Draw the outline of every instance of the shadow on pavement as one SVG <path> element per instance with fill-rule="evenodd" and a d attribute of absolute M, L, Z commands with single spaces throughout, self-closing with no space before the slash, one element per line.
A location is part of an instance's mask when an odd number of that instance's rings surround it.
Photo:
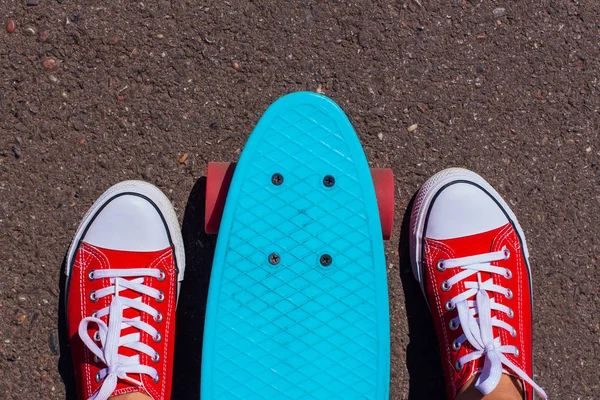
<path fill-rule="evenodd" d="M 59 353 L 58 370 L 65 387 L 65 400 L 77 400 L 77 394 L 73 366 L 70 349 L 66 316 L 66 284 L 67 278 L 65 272 L 67 261 L 67 253 L 64 258 L 60 270 L 59 283 L 59 287 L 58 322 L 58 333 Z"/>
<path fill-rule="evenodd" d="M 419 400 L 424 399 L 445 399 L 445 389 L 438 344 L 431 315 L 419 285 L 413 276 L 411 268 L 409 239 L 410 235 L 410 217 L 416 194 L 410 201 L 402 222 L 399 246 L 399 255 L 400 275 L 405 295 L 405 303 L 409 329 L 409 341 L 406 359 L 409 376 L 409 399 Z"/>
<path fill-rule="evenodd" d="M 186 265 L 185 277 L 182 283 L 178 302 L 177 313 L 175 352 L 172 399 L 200 399 L 200 380 L 204 321 L 212 263 L 215 246 L 216 236 L 207 235 L 204 231 L 206 177 L 201 177 L 194 185 L 190 193 L 184 214 L 182 225 L 182 233 L 185 247 Z"/>

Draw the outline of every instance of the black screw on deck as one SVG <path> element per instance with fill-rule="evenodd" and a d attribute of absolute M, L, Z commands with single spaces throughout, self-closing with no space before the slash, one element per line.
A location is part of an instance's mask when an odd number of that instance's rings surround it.
<path fill-rule="evenodd" d="M 323 254 L 320 258 L 320 261 L 321 265 L 325 266 L 329 266 L 332 262 L 332 258 L 331 256 L 327 254 Z"/>
<path fill-rule="evenodd" d="M 268 259 L 270 264 L 275 265 L 279 263 L 280 261 L 280 257 L 277 253 L 273 253 L 269 255 Z"/>
<path fill-rule="evenodd" d="M 335 183 L 335 179 L 333 176 L 329 175 L 328 175 L 323 178 L 323 184 L 327 187 L 332 187 Z"/>
<path fill-rule="evenodd" d="M 281 185 L 283 182 L 283 177 L 280 173 L 276 173 L 272 176 L 271 180 L 274 185 Z"/>

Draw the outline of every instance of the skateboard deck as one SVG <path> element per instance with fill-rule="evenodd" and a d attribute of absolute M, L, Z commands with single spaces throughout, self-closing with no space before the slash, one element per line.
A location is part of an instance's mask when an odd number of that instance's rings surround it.
<path fill-rule="evenodd" d="M 360 143 L 346 115 L 333 101 L 322 95 L 300 92 L 284 96 L 271 105 L 261 118 L 246 143 L 232 178 L 221 221 L 213 263 L 207 304 L 202 359 L 201 399 L 387 399 L 389 390 L 389 312 L 385 258 L 377 200 L 368 164 Z"/>

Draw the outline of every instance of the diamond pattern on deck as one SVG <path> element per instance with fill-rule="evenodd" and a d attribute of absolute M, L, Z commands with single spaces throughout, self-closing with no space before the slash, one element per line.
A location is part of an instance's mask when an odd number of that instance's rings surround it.
<path fill-rule="evenodd" d="M 248 167 L 238 197 L 227 247 L 217 307 L 212 378 L 212 394 L 215 399 L 267 399 L 282 398 L 363 399 L 376 397 L 380 361 L 379 340 L 377 319 L 378 309 L 375 280 L 375 266 L 363 193 L 363 182 L 359 181 L 350 150 L 333 118 L 325 114 L 318 108 L 307 105 L 280 113 L 267 129 Z M 332 266 L 322 267 L 318 260 L 324 252 L 333 256 Z M 271 185 L 271 177 L 276 171 L 285 176 L 282 186 Z M 282 258 L 275 267 L 268 263 L 268 254 L 276 251 Z M 336 178 L 334 187 L 326 188 L 321 181 L 328 173 Z"/>

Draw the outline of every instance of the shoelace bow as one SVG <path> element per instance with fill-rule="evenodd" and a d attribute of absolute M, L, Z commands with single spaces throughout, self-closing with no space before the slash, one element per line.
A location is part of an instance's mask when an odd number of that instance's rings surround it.
<path fill-rule="evenodd" d="M 494 283 L 492 278 L 482 283 L 480 272 L 502 275 L 509 279 L 513 276 L 508 268 L 491 265 L 491 262 L 505 260 L 510 257 L 510 251 L 506 248 L 500 251 L 453 259 L 441 260 L 437 266 L 438 270 L 458 268 L 463 270 L 442 283 L 442 290 L 448 290 L 455 284 L 476 274 L 478 281 L 465 281 L 464 286 L 466 290 L 449 300 L 446 305 L 447 310 L 457 309 L 458 317 L 451 320 L 450 325 L 451 329 L 457 329 L 461 325 L 463 333 L 453 344 L 453 348 L 457 349 L 461 347 L 464 342 L 468 341 L 476 350 L 459 358 L 455 366 L 459 371 L 466 363 L 485 357 L 483 369 L 475 382 L 475 386 L 482 394 L 486 395 L 493 391 L 499 383 L 504 365 L 533 387 L 543 399 L 547 398 L 546 393 L 527 374 L 508 359 L 504 354 L 512 354 L 518 357 L 519 352 L 516 346 L 502 345 L 499 337 L 493 338 L 493 327 L 507 330 L 513 337 L 517 337 L 517 330 L 507 323 L 491 316 L 491 311 L 503 312 L 511 317 L 515 314 L 508 306 L 497 303 L 489 297 L 489 292 L 499 293 L 511 299 L 513 294 L 510 290 Z M 474 295 L 476 300 L 470 300 Z"/>
<path fill-rule="evenodd" d="M 150 346 L 140 341 L 141 331 L 145 332 L 152 336 L 155 342 L 160 342 L 162 337 L 158 330 L 149 324 L 141 321 L 140 317 L 129 319 L 123 317 L 123 311 L 129 307 L 151 315 L 157 323 L 162 321 L 162 315 L 155 309 L 149 305 L 142 302 L 140 297 L 134 299 L 120 296 L 120 291 L 128 289 L 144 295 L 150 296 L 158 301 L 164 301 L 164 294 L 158 290 L 147 286 L 143 284 L 144 276 L 164 280 L 165 272 L 156 269 L 136 268 L 132 269 L 98 270 L 90 271 L 90 279 L 110 278 L 111 285 L 91 293 L 90 298 L 94 301 L 109 295 L 113 296 L 110 306 L 93 313 L 91 317 L 86 317 L 81 320 L 78 329 L 79 335 L 83 342 L 106 367 L 100 370 L 96 376 L 98 382 L 103 382 L 100 389 L 90 400 L 106 400 L 111 396 L 116 388 L 118 379 L 125 380 L 135 385 L 142 386 L 141 382 L 130 377 L 126 374 L 147 374 L 156 382 L 160 379 L 156 369 L 140 363 L 140 354 L 128 357 L 119 354 L 119 347 L 125 347 L 149 356 L 157 363 L 160 355 Z M 91 323 L 96 323 L 99 329 L 92 339 L 89 335 L 87 326 Z M 129 327 L 137 328 L 138 332 L 121 336 L 121 331 Z M 101 318 L 108 315 L 108 326 Z M 97 345 L 98 341 L 102 343 L 102 348 Z M 129 280 L 124 278 L 135 278 Z"/>

